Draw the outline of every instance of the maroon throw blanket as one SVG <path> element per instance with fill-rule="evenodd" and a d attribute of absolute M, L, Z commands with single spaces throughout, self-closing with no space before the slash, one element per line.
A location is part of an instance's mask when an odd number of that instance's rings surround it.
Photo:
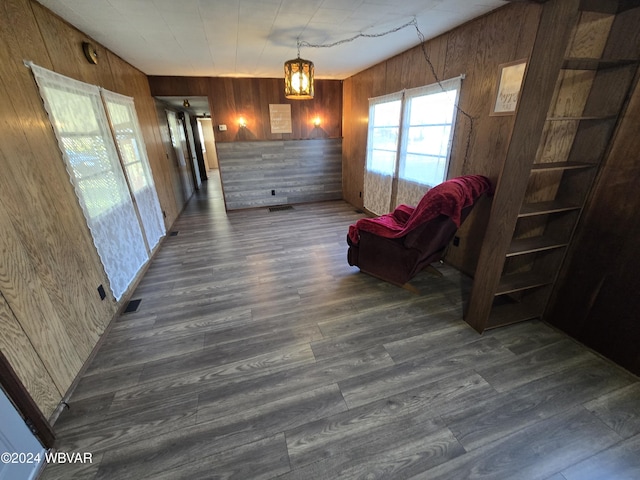
<path fill-rule="evenodd" d="M 460 223 L 461 210 L 472 204 L 485 192 L 492 193 L 492 186 L 488 178 L 480 175 L 467 175 L 448 180 L 430 189 L 423 197 L 415 208 L 403 204 L 398 206 L 393 212 L 374 218 L 362 218 L 349 227 L 348 236 L 354 246 L 359 243 L 359 231 L 366 231 L 385 238 L 399 238 L 404 236 L 416 227 L 441 215 L 449 216 L 458 227 Z"/>

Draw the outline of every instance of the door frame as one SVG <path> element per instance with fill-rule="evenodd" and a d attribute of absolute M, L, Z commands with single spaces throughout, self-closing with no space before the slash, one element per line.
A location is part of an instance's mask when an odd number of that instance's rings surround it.
<path fill-rule="evenodd" d="M 27 426 L 38 439 L 46 449 L 52 448 L 55 442 L 55 434 L 53 429 L 38 407 L 33 399 L 22 383 L 2 352 L 0 350 L 0 385 L 9 399 L 13 402 L 17 410 L 23 417 Z"/>
<path fill-rule="evenodd" d="M 177 114 L 177 118 L 182 128 L 185 140 L 185 144 L 187 157 L 186 161 L 189 165 L 195 192 L 201 189 L 198 183 L 198 178 L 200 174 L 198 165 L 198 172 L 196 172 L 196 166 L 198 161 L 194 151 L 192 151 L 188 129 L 192 128 L 190 122 L 187 122 L 185 112 L 179 111 Z"/>

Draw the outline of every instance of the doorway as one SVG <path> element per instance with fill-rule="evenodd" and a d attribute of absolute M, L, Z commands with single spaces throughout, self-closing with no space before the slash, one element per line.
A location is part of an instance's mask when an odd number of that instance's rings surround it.
<path fill-rule="evenodd" d="M 182 121 L 184 136 L 192 155 L 194 170 L 198 170 L 197 174 L 202 182 L 206 181 L 216 183 L 208 186 L 222 192 L 215 142 L 214 131 L 208 97 L 204 96 L 191 96 L 187 97 L 169 96 L 159 96 L 155 99 L 161 102 L 179 115 L 182 114 Z"/>

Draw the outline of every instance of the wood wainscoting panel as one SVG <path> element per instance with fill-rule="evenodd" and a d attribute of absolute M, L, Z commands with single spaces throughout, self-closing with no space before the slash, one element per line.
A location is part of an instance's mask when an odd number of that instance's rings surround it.
<path fill-rule="evenodd" d="M 217 149 L 226 206 L 227 210 L 340 199 L 342 195 L 341 181 L 342 175 L 342 139 L 316 140 L 217 143 Z"/>

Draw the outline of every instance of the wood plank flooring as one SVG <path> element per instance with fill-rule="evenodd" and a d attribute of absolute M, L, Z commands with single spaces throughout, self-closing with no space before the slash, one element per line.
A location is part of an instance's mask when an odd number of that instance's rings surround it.
<path fill-rule="evenodd" d="M 470 282 L 449 266 L 439 265 L 442 277 L 423 272 L 412 282 L 421 292 L 417 295 L 366 275 L 346 263 L 346 228 L 362 216 L 343 201 L 296 205 L 293 210 L 273 212 L 261 209 L 225 213 L 220 191 L 211 184 L 193 197 L 173 229 L 179 234 L 167 238 L 132 298 L 141 298 L 139 310 L 119 317 L 56 424 L 59 452 L 92 452 L 93 464 L 48 465 L 41 478 L 46 479 L 341 479 L 640 479 L 640 380 L 541 322 L 532 321 L 478 334 L 462 320 L 462 308 Z"/>

